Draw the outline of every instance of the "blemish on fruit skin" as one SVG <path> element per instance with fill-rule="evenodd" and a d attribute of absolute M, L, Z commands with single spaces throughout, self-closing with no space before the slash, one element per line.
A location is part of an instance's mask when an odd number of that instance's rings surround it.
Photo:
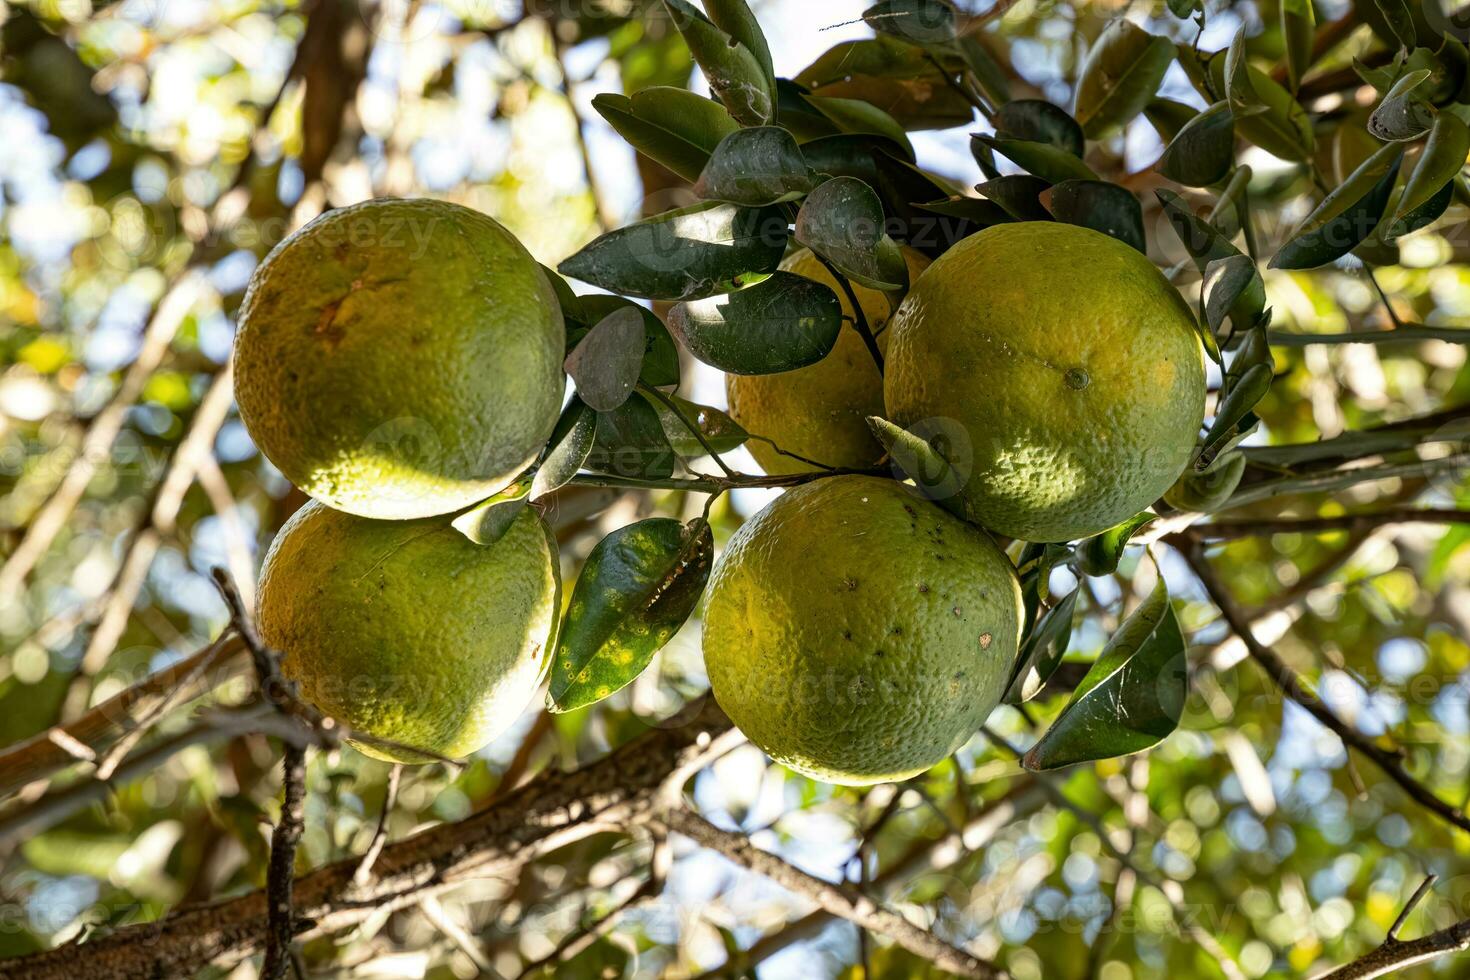
<path fill-rule="evenodd" d="M 858 580 L 851 577 L 844 578 L 844 585 L 848 591 L 856 591 L 859 585 Z"/>
<path fill-rule="evenodd" d="M 921 583 L 918 587 L 918 591 L 921 593 L 928 593 L 930 590 L 928 585 Z"/>
<path fill-rule="evenodd" d="M 1070 369 L 1065 373 L 1064 380 L 1069 387 L 1075 390 L 1084 390 L 1090 383 L 1090 377 L 1087 371 L 1080 367 L 1075 367 Z"/>
<path fill-rule="evenodd" d="M 993 640 L 992 634 L 988 632 L 980 635 L 979 642 L 982 649 L 988 649 Z"/>

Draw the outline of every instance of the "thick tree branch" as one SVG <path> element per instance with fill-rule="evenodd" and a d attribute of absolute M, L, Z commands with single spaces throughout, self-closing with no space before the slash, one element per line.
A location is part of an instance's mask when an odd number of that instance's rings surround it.
<path fill-rule="evenodd" d="M 961 976 L 991 980 L 998 980 L 1007 976 L 1000 968 L 951 945 L 893 912 L 882 908 L 850 886 L 833 883 L 812 876 L 774 855 L 755 847 L 745 835 L 722 830 L 688 809 L 674 806 L 656 818 L 670 830 L 684 835 L 694 841 L 818 904 L 823 910 L 852 922 L 865 929 L 888 936 L 904 948 L 944 969 Z"/>
<path fill-rule="evenodd" d="M 1169 540 L 1187 561 L 1228 624 L 1244 643 L 1249 654 L 1267 673 L 1287 697 L 1306 710 L 1325 727 L 1336 733 L 1346 746 L 1357 751 L 1368 758 L 1415 802 L 1444 821 L 1462 830 L 1470 831 L 1470 820 L 1462 809 L 1445 801 L 1404 769 L 1401 753 L 1383 747 L 1339 718 L 1284 660 L 1257 640 L 1244 614 L 1236 604 L 1203 554 L 1199 542 L 1182 537 Z"/>
<path fill-rule="evenodd" d="M 353 887 L 358 858 L 336 862 L 297 878 L 292 892 L 299 925 L 312 921 L 297 938 L 330 932 L 358 922 L 377 911 L 396 909 L 469 878 L 517 870 L 545 852 L 602 829 L 625 827 L 646 821 L 654 811 L 663 783 L 694 772 L 720 743 L 711 737 L 730 728 L 728 721 L 710 699 L 685 724 L 651 731 L 596 762 L 573 772 L 552 771 L 464 821 L 437 826 L 383 848 L 368 887 Z M 158 922 L 127 927 L 84 945 L 73 944 L 29 956 L 0 961 L 0 980 L 147 980 L 163 976 L 192 976 L 214 961 L 259 950 L 268 906 L 267 894 L 260 890 L 229 900 L 177 909 Z"/>

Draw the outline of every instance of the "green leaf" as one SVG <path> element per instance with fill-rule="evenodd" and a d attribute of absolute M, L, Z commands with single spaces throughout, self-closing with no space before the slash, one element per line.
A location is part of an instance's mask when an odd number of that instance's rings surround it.
<path fill-rule="evenodd" d="M 886 138 L 910 161 L 915 159 L 914 149 L 903 127 L 887 112 L 867 102 L 853 99 L 807 95 L 805 100 L 844 133 L 873 135 Z"/>
<path fill-rule="evenodd" d="M 500 540 L 529 501 L 533 484 L 531 476 L 523 475 L 508 487 L 455 517 L 451 522 L 452 526 L 475 544 L 487 546 Z"/>
<path fill-rule="evenodd" d="M 1416 92 L 1430 77 L 1432 72 L 1426 68 L 1404 74 L 1398 79 L 1368 119 L 1368 132 L 1377 138 L 1389 142 L 1398 142 L 1416 140 L 1430 130 L 1434 120 L 1432 110 Z"/>
<path fill-rule="evenodd" d="M 1264 112 L 1266 108 L 1255 90 L 1245 49 L 1245 25 L 1241 24 L 1234 36 L 1225 56 L 1223 75 L 1227 102 L 1234 116 L 1242 118 Z"/>
<path fill-rule="evenodd" d="M 941 200 L 921 203 L 917 205 L 924 210 L 949 217 L 961 219 L 976 226 L 977 230 L 997 224 L 1010 222 L 1014 218 L 994 201 L 959 195 Z"/>
<path fill-rule="evenodd" d="M 1218 404 L 1215 417 L 1206 436 L 1205 445 L 1196 463 L 1196 468 L 1201 470 L 1209 466 L 1237 433 L 1249 427 L 1253 422 L 1251 411 L 1268 393 L 1274 374 L 1273 365 L 1259 362 L 1245 371 Z"/>
<path fill-rule="evenodd" d="M 707 79 L 711 89 L 721 100 L 736 120 L 745 125 L 757 126 L 767 124 L 774 118 L 776 97 L 774 82 L 770 72 L 746 44 L 722 30 L 686 0 L 662 0 L 666 9 Z"/>
<path fill-rule="evenodd" d="M 1304 75 L 1311 66 L 1316 27 L 1315 12 L 1313 0 L 1280 0 L 1279 7 L 1281 31 L 1284 42 L 1290 91 L 1296 92 Z"/>
<path fill-rule="evenodd" d="M 796 76 L 795 81 L 820 97 L 837 97 L 865 101 L 885 111 L 907 129 L 943 129 L 970 123 L 974 117 L 974 109 L 962 93 L 954 90 L 945 80 L 946 69 L 937 66 L 923 48 L 884 35 L 871 39 L 843 42 L 829 50 Z"/>
<path fill-rule="evenodd" d="M 1416 45 L 1417 33 L 1411 13 L 1405 0 L 1372 0 L 1373 4 L 1382 16 L 1393 36 L 1404 48 L 1413 49 Z"/>
<path fill-rule="evenodd" d="M 1264 111 L 1236 115 L 1236 132 L 1267 152 L 1284 160 L 1306 161 L 1311 155 L 1316 145 L 1310 117 L 1288 90 L 1276 82 L 1265 72 L 1248 65 L 1243 67 L 1249 86 L 1256 96 L 1252 106 L 1264 107 Z M 1215 92 L 1225 91 L 1225 57 L 1211 58 L 1208 69 Z M 1203 78 L 1196 75 L 1191 78 L 1207 100 L 1213 98 Z M 1189 59 L 1181 59 L 1188 68 Z"/>
<path fill-rule="evenodd" d="M 692 190 L 701 198 L 754 207 L 766 206 L 801 198 L 813 188 L 815 179 L 792 135 L 784 129 L 774 126 L 759 126 L 735 131 L 726 137 L 717 147 Z"/>
<path fill-rule="evenodd" d="M 749 50 L 768 77 L 774 80 L 773 63 L 768 44 L 755 16 L 744 0 L 705 0 L 704 6 L 709 18 L 714 24 Z"/>
<path fill-rule="evenodd" d="M 583 323 L 589 327 L 614 312 L 624 309 L 635 310 L 642 317 L 645 333 L 645 347 L 639 379 L 646 384 L 657 386 L 678 385 L 680 378 L 679 351 L 663 322 L 651 310 L 623 297 L 604 294 L 590 294 L 579 298 L 579 305 L 584 318 Z M 573 347 L 586 333 L 582 330 L 568 333 Z"/>
<path fill-rule="evenodd" d="M 645 398 L 630 398 L 614 411 L 597 413 L 593 448 L 584 463 L 588 469 L 617 476 L 656 479 L 665 479 L 673 475 L 676 456 L 666 437 L 658 414 Z"/>
<path fill-rule="evenodd" d="M 1109 23 L 1090 50 L 1081 70 L 1072 114 L 1088 137 L 1098 138 L 1125 125 L 1143 110 L 1154 97 L 1175 54 L 1175 49 L 1167 39 L 1151 35 L 1124 18 L 1119 17 Z"/>
<path fill-rule="evenodd" d="M 1119 185 L 1099 180 L 1066 180 L 1052 187 L 1050 210 L 1056 220 L 1093 229 L 1116 239 L 1146 254 L 1146 245 L 1141 206 L 1134 194 Z"/>
<path fill-rule="evenodd" d="M 581 309 L 579 299 L 565 280 L 553 270 L 546 266 L 537 264 L 552 288 L 557 298 L 558 304 L 569 330 L 573 322 L 581 322 Z"/>
<path fill-rule="evenodd" d="M 683 89 L 660 86 L 640 90 L 630 97 L 609 93 L 600 94 L 592 100 L 593 107 L 621 137 L 637 150 L 686 180 L 693 181 L 698 178 L 714 149 L 724 137 L 740 127 L 721 104 Z"/>
<path fill-rule="evenodd" d="M 1203 470 L 1188 469 L 1165 494 L 1164 499 L 1171 506 L 1181 511 L 1207 513 L 1224 506 L 1239 485 L 1247 464 L 1247 458 L 1240 451 L 1229 451 L 1221 454 Z"/>
<path fill-rule="evenodd" d="M 1401 222 L 1412 212 L 1428 203 L 1461 172 L 1470 153 L 1470 127 L 1452 112 L 1442 111 L 1437 116 L 1423 150 L 1409 177 L 1394 214 L 1394 223 Z"/>
<path fill-rule="evenodd" d="M 1080 590 L 1075 589 L 1047 612 L 1034 627 L 1021 646 L 1016 666 L 1009 681 L 1003 703 L 1015 705 L 1030 701 L 1040 692 L 1062 661 L 1069 646 L 1075 609 Z"/>
<path fill-rule="evenodd" d="M 1210 106 L 1191 119 L 1168 145 L 1158 164 L 1159 171 L 1165 176 L 1187 186 L 1204 187 L 1215 183 L 1226 176 L 1234 162 L 1235 146 L 1234 115 L 1228 103 L 1221 101 Z"/>
<path fill-rule="evenodd" d="M 1271 268 L 1304 269 L 1320 267 L 1345 255 L 1366 238 L 1380 222 L 1396 179 L 1403 152 L 1402 145 L 1390 143 L 1381 148 L 1362 164 L 1312 211 L 1270 261 Z"/>
<path fill-rule="evenodd" d="M 1376 238 L 1380 243 L 1391 243 L 1396 239 L 1431 224 L 1444 214 L 1455 194 L 1456 180 L 1449 181 L 1425 203 L 1405 214 L 1382 222 L 1362 247 L 1373 245 Z"/>
<path fill-rule="evenodd" d="M 1212 261 L 1206 268 L 1204 284 L 1206 322 L 1212 334 L 1217 334 L 1226 317 L 1246 290 L 1253 285 L 1259 275 L 1255 262 L 1246 255 L 1238 254 Z M 1249 328 L 1250 324 L 1236 324 L 1237 327 Z"/>
<path fill-rule="evenodd" d="M 1011 139 L 982 134 L 974 134 L 972 140 L 1004 156 L 1028 173 L 1053 184 L 1070 179 L 1096 179 L 1096 175 L 1080 158 L 1051 144 L 1036 141 Z"/>
<path fill-rule="evenodd" d="M 957 33 L 956 11 L 946 0 L 881 0 L 862 12 L 862 19 L 877 33 L 890 35 L 919 45 L 935 45 L 954 40 Z"/>
<path fill-rule="evenodd" d="M 867 421 L 875 436 L 884 447 L 894 465 L 913 482 L 920 494 L 962 519 L 967 518 L 961 493 L 967 474 L 953 464 L 944 452 L 941 438 L 926 438 L 921 434 L 909 431 L 881 417 L 869 416 Z M 934 436 L 944 436 L 942 430 Z"/>
<path fill-rule="evenodd" d="M 1203 0 L 1166 0 L 1166 4 L 1171 13 L 1181 19 L 1188 19 L 1203 6 Z"/>
<path fill-rule="evenodd" d="M 1081 127 L 1066 111 L 1047 101 L 1035 99 L 1022 99 L 1006 103 L 997 110 L 995 124 L 996 136 L 1046 143 L 1080 158 L 1085 151 L 1085 138 Z"/>
<path fill-rule="evenodd" d="M 568 483 L 584 466 L 593 448 L 597 424 L 597 414 L 574 394 L 564 409 L 548 442 L 548 448 L 535 474 L 530 493 L 530 499 L 538 499 Z"/>
<path fill-rule="evenodd" d="M 871 187 L 862 181 L 851 177 L 836 177 L 821 184 L 804 201 L 795 223 L 795 238 L 827 260 L 847 277 L 863 285 L 880 290 L 902 290 L 908 286 L 907 266 L 899 247 L 886 233 L 882 203 Z"/>
<path fill-rule="evenodd" d="M 576 386 L 577 393 L 586 404 L 597 411 L 611 411 L 626 401 L 636 385 L 642 364 L 645 347 L 645 335 L 642 316 L 636 310 L 624 308 L 611 313 L 596 324 L 566 358 L 564 368 Z"/>
<path fill-rule="evenodd" d="M 1166 145 L 1174 140 L 1187 124 L 1198 115 L 1198 110 L 1191 105 L 1167 98 L 1155 98 L 1144 108 L 1144 115 Z"/>
<path fill-rule="evenodd" d="M 1110 575 L 1116 571 L 1129 541 L 1136 532 L 1154 519 L 1154 515 L 1147 512 L 1141 512 L 1118 525 L 1079 543 L 1077 550 L 1077 562 L 1080 570 L 1090 576 Z"/>
<path fill-rule="evenodd" d="M 713 540 L 708 524 L 701 519 L 687 526 L 669 518 L 653 518 L 622 527 L 608 535 L 592 550 L 574 587 L 551 670 L 549 692 L 552 711 L 565 712 L 600 701 L 628 684 L 646 668 L 655 653 L 670 640 L 692 613 L 708 579 L 713 559 Z"/>
<path fill-rule="evenodd" d="M 770 374 L 794 370 L 821 361 L 833 349 L 842 328 L 842 306 L 836 294 L 826 285 L 789 272 L 778 271 L 762 281 L 729 294 L 675 305 L 668 313 L 669 326 L 690 353 L 703 362 L 729 373 L 747 375 Z"/>
<path fill-rule="evenodd" d="M 1008 214 L 1020 221 L 1052 220 L 1052 215 L 1040 201 L 1040 195 L 1049 189 L 1048 183 L 1040 178 L 1022 174 L 1001 176 L 978 185 L 976 189 L 987 198 L 997 204 Z"/>
<path fill-rule="evenodd" d="M 1044 770 L 1133 753 L 1155 745 L 1177 728 L 1187 691 L 1186 643 L 1161 576 L 1154 590 L 1110 640 L 1055 722 L 1023 758 L 1023 765 L 1030 770 Z"/>
<path fill-rule="evenodd" d="M 677 407 L 678 413 L 656 399 L 649 399 L 659 416 L 670 445 L 680 457 L 697 458 L 708 454 L 705 448 L 689 429 L 692 424 L 716 453 L 729 452 L 744 444 L 750 435 L 726 413 L 713 407 L 697 404 L 674 395 L 668 395 L 669 400 Z"/>
<path fill-rule="evenodd" d="M 788 236 L 786 220 L 778 208 L 746 208 L 713 201 L 659 215 L 604 234 L 558 266 L 560 273 L 621 294 L 654 299 L 685 300 L 714 295 L 735 288 L 742 277 L 774 271 L 784 252 Z"/>

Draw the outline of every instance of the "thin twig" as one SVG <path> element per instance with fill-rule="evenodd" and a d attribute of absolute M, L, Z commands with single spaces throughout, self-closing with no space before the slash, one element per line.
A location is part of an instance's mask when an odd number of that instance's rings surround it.
<path fill-rule="evenodd" d="M 284 794 L 281 815 L 272 835 L 267 882 L 267 910 L 265 955 L 261 975 L 264 980 L 283 980 L 290 963 L 291 948 L 296 930 L 296 919 L 292 904 L 295 854 L 303 829 L 305 789 L 305 748 L 289 744 L 284 745 L 282 763 Z"/>
<path fill-rule="evenodd" d="M 1325 727 L 1337 734 L 1344 744 L 1368 758 L 1415 802 L 1442 820 L 1464 831 L 1470 831 L 1470 820 L 1461 809 L 1445 801 L 1403 769 L 1401 752 L 1386 749 L 1339 718 L 1285 661 L 1257 640 L 1246 617 L 1229 594 L 1203 553 L 1199 542 L 1182 537 L 1168 540 L 1185 559 L 1231 628 L 1243 641 L 1250 656 L 1261 666 L 1287 697 L 1306 710 Z"/>
<path fill-rule="evenodd" d="M 390 767 L 386 782 L 384 801 L 380 810 L 378 821 L 374 834 L 353 876 L 353 883 L 360 887 L 366 885 L 372 878 L 373 868 L 387 840 L 389 818 L 395 803 L 403 769 L 403 764 L 395 764 Z"/>
<path fill-rule="evenodd" d="M 1436 874 L 1430 873 L 1421 883 L 1405 904 L 1403 908 L 1387 932 L 1387 939 L 1398 943 L 1398 934 L 1407 921 L 1409 916 L 1422 899 L 1429 891 L 1438 879 Z"/>
<path fill-rule="evenodd" d="M 1249 537 L 1294 533 L 1309 534 L 1364 530 L 1390 524 L 1424 523 L 1429 524 L 1470 524 L 1470 510 L 1402 507 L 1377 511 L 1308 518 L 1273 518 L 1221 521 L 1193 525 L 1181 533 L 1206 541 L 1226 541 Z"/>
<path fill-rule="evenodd" d="M 764 876 L 815 903 L 827 911 L 859 926 L 887 936 L 909 951 L 952 973 L 983 980 L 998 980 L 1007 976 L 1001 968 L 952 945 L 895 913 L 881 907 L 849 886 L 835 884 L 808 874 L 775 855 L 755 847 L 745 835 L 722 830 L 685 807 L 671 807 L 656 819 L 670 830 L 684 835 L 703 847 L 713 850 L 739 865 Z"/>

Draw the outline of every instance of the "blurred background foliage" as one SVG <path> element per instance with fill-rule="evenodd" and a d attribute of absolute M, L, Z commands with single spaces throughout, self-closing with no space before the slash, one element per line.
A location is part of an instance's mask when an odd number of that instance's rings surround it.
<path fill-rule="evenodd" d="M 29 736 L 203 645 L 227 620 L 207 570 L 223 564 L 247 591 L 266 543 L 303 498 L 256 452 L 227 401 L 232 318 L 252 268 L 274 243 L 325 208 L 383 195 L 439 195 L 495 215 L 551 266 L 606 228 L 680 204 L 677 178 L 632 152 L 590 108 L 593 94 L 666 84 L 705 88 L 677 31 L 648 0 L 399 0 L 362 6 L 342 0 L 41 0 L 5 5 L 0 33 L 0 548 L 0 743 Z M 1182 561 L 1158 550 L 1191 640 L 1195 683 L 1182 729 L 1153 751 L 1042 777 L 1026 773 L 984 734 L 943 765 L 905 784 L 858 791 L 810 783 L 744 747 L 719 760 L 692 787 L 702 812 L 822 878 L 858 880 L 916 921 L 1001 963 L 1018 978 L 1295 976 L 1347 961 L 1375 946 L 1426 873 L 1441 881 L 1408 921 L 1406 937 L 1470 915 L 1470 839 L 1417 810 L 1249 665 Z M 640 898 L 561 963 L 535 965 L 638 891 L 650 874 L 651 842 L 605 833 L 541 859 L 517 880 L 485 879 L 306 947 L 308 973 L 323 977 L 620 976 L 911 977 L 932 969 L 720 858 L 678 840 L 660 895 Z M 1349 723 L 1406 747 L 1411 772 L 1456 804 L 1470 784 L 1470 526 L 1396 524 L 1320 533 L 1251 533 L 1214 546 L 1213 561 L 1274 648 L 1318 684 Z M 280 787 L 273 748 L 263 735 L 189 745 L 47 830 L 9 841 L 0 852 L 0 955 L 15 955 L 160 915 L 174 905 L 260 887 Z M 595 707 L 558 717 L 536 710 L 460 770 L 434 765 L 407 770 L 389 821 L 392 836 L 464 817 L 525 778 L 599 757 L 706 689 L 695 618 L 635 684 Z M 1256 443 L 1306 442 L 1470 403 L 1464 344 L 1281 347 Z M 970 0 L 1017 89 L 1068 106 L 1081 59 L 1106 22 L 1121 15 L 1206 51 L 1225 47 L 1243 22 L 1262 60 L 1283 50 L 1275 1 L 1212 3 L 1204 32 L 1148 3 Z M 1350 3 L 1323 0 L 1316 19 L 1346 31 L 1304 84 L 1322 171 L 1339 181 L 1366 153 L 1361 125 L 1375 97 L 1349 71 L 1353 58 L 1382 65 L 1389 47 Z M 1403 240 L 1378 279 L 1400 319 L 1445 327 L 1470 324 L 1470 243 L 1458 201 L 1438 225 Z M 389 768 L 346 749 L 313 757 L 301 869 L 362 852 L 378 823 Z M 1276 328 L 1329 332 L 1383 325 L 1387 309 L 1360 266 L 1265 274 Z M 778 72 L 793 75 L 838 41 L 870 36 L 858 2 L 758 1 Z M 700 498 L 577 489 L 555 511 L 567 581 L 602 534 L 640 515 L 697 515 Z M 1341 492 L 1263 501 L 1232 519 L 1320 516 L 1414 500 L 1446 507 L 1470 505 L 1470 486 L 1461 475 L 1376 481 Z M 1085 581 L 1073 655 L 1091 656 L 1156 575 L 1147 556 L 1130 553 L 1116 575 Z M 1311 207 L 1305 168 L 1251 149 L 1252 195 L 1263 239 L 1275 242 Z M 1143 117 L 1089 151 L 1092 169 L 1142 192 L 1156 185 L 1160 136 Z M 962 124 L 912 133 L 921 163 L 962 188 L 979 180 L 967 134 L 988 128 L 965 109 Z M 766 495 L 744 490 L 723 499 L 712 515 L 721 544 Z M 718 373 L 690 363 L 684 394 L 722 405 Z M 1161 267 L 1184 258 L 1154 207 L 1145 221 Z M 1003 707 L 990 726 L 1023 745 L 1033 736 L 1029 719 Z M 1203 105 L 1175 64 L 1160 95 Z M 1469 968 L 1451 958 L 1408 972 L 1461 977 Z M 184 730 L 197 704 L 164 720 L 150 740 Z M 1026 710 L 1043 723 L 1065 700 L 1046 696 Z M 245 696 L 226 684 L 205 705 Z M 891 79 L 845 79 L 888 92 Z M 250 961 L 218 974 L 254 976 Z"/>

